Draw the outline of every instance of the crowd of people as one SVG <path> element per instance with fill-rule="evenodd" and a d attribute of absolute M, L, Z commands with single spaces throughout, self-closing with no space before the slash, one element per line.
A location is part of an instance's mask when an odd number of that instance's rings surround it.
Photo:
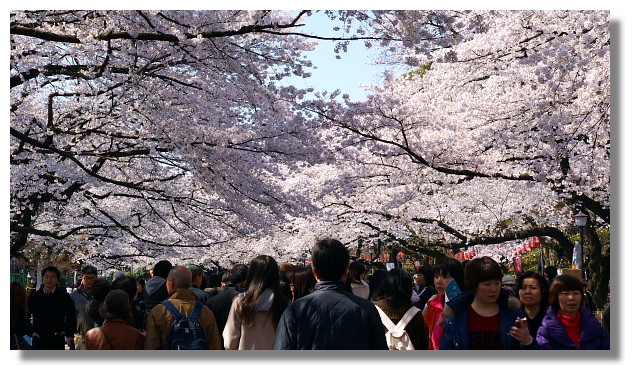
<path fill-rule="evenodd" d="M 110 280 L 98 277 L 98 269 L 86 265 L 81 271 L 81 284 L 70 293 L 60 286 L 60 271 L 52 265 L 41 270 L 42 285 L 30 294 L 17 282 L 11 282 L 11 349 L 148 350 L 166 349 L 285 350 L 310 349 L 343 350 L 497 350 L 610 349 L 608 307 L 601 323 L 595 316 L 585 281 L 570 275 L 547 275 L 533 271 L 514 276 L 504 275 L 501 266 L 490 257 L 478 257 L 464 264 L 453 258 L 443 257 L 434 264 L 419 267 L 414 275 L 402 268 L 377 269 L 366 279 L 367 267 L 359 261 L 350 261 L 349 250 L 336 239 L 322 239 L 312 249 L 310 266 L 277 263 L 273 257 L 258 255 L 247 265 L 242 264 L 224 271 L 217 286 L 206 284 L 204 270 L 196 265 L 174 265 L 164 259 L 155 264 L 151 279 L 135 278 L 122 273 Z"/>

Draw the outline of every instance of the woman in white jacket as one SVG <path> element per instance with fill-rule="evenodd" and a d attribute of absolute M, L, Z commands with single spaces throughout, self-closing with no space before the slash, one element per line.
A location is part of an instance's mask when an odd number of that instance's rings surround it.
<path fill-rule="evenodd" d="M 223 332 L 223 336 L 225 349 L 232 350 L 271 350 L 273 346 L 277 325 L 282 314 L 288 305 L 288 301 L 280 291 L 278 264 L 271 256 L 261 255 L 253 259 L 250 264 L 248 276 L 246 282 L 246 291 L 236 296 L 232 303 L 226 325 Z"/>

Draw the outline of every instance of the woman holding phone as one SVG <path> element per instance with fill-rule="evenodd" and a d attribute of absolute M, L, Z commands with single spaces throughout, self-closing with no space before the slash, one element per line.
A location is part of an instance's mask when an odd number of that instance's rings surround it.
<path fill-rule="evenodd" d="M 548 306 L 549 292 L 549 285 L 547 279 L 541 274 L 535 271 L 529 271 L 522 274 L 517 278 L 514 290 L 514 295 L 521 301 L 522 309 L 526 316 L 530 335 L 535 340 L 538 329 L 542 324 L 542 321 L 545 315 Z"/>
<path fill-rule="evenodd" d="M 490 257 L 485 256 L 473 259 L 465 267 L 465 282 L 468 290 L 447 302 L 445 310 L 444 330 L 441 340 L 441 349 L 476 350 L 499 350 L 520 349 L 520 344 L 511 334 L 512 329 L 519 329 L 528 333 L 526 323 L 518 319 L 524 316 L 520 308 L 520 302 L 506 290 L 502 290 L 502 280 L 503 274 L 500 265 Z M 520 328 L 513 327 L 518 321 Z"/>

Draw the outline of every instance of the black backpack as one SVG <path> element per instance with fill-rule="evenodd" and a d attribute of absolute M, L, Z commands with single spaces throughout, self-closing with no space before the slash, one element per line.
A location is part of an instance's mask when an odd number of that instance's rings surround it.
<path fill-rule="evenodd" d="M 203 304 L 197 300 L 194 310 L 188 317 L 183 316 L 169 300 L 165 300 L 161 302 L 175 318 L 175 320 L 170 330 L 169 338 L 165 349 L 172 350 L 208 350 L 208 345 L 205 337 L 205 333 L 198 319 L 203 308 Z"/>

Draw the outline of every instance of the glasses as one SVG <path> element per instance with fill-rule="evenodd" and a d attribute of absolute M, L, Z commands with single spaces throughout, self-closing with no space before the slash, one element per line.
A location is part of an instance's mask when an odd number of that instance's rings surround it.
<path fill-rule="evenodd" d="M 88 281 L 94 281 L 98 278 L 94 276 L 83 276 L 82 279 Z"/>

